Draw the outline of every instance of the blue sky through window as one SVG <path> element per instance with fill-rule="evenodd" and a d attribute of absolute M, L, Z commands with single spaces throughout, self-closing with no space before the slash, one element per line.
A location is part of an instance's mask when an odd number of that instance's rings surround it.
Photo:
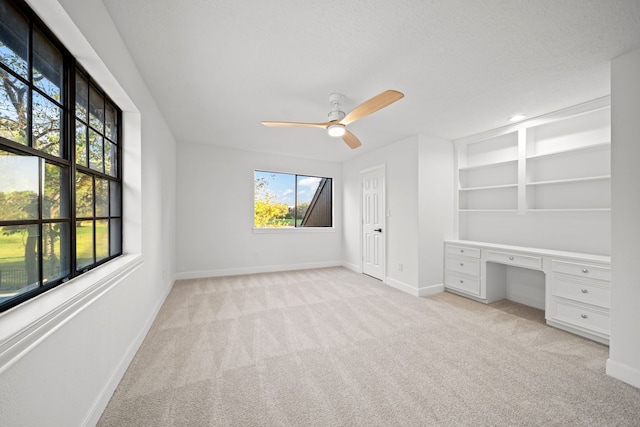
<path fill-rule="evenodd" d="M 282 203 L 287 205 L 293 207 L 295 203 L 295 175 L 271 172 L 255 171 L 255 180 L 263 179 L 267 184 L 268 191 L 273 195 L 275 199 L 274 202 L 278 203 Z"/>
<path fill-rule="evenodd" d="M 321 178 L 304 176 L 298 176 L 297 188 L 298 194 L 298 204 L 306 203 L 310 203 L 317 189 L 320 182 Z"/>
<path fill-rule="evenodd" d="M 255 179 L 264 179 L 267 183 L 268 190 L 274 197 L 274 202 L 286 204 L 291 207 L 295 206 L 296 175 L 292 174 L 279 173 L 273 172 L 255 171 Z M 297 181 L 298 203 L 309 203 L 313 197 L 322 178 L 297 175 Z"/>

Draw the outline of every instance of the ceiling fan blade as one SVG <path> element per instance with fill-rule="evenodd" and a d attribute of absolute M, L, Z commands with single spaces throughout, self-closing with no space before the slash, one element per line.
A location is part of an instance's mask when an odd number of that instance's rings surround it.
<path fill-rule="evenodd" d="M 260 122 L 265 126 L 272 127 L 313 127 L 326 128 L 331 122 L 323 123 L 312 123 L 290 122 L 281 122 L 265 121 Z"/>
<path fill-rule="evenodd" d="M 351 123 L 375 112 L 399 100 L 405 96 L 402 93 L 394 90 L 387 90 L 377 95 L 361 104 L 349 113 L 345 118 L 340 121 L 341 124 L 347 125 Z"/>
<path fill-rule="evenodd" d="M 345 130 L 345 134 L 341 137 L 347 145 L 352 149 L 358 148 L 358 147 L 362 145 L 360 141 L 354 134 L 347 130 Z"/>

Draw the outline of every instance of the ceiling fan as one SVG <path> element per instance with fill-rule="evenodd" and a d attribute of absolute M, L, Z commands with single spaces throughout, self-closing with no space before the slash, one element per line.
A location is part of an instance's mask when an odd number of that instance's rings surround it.
<path fill-rule="evenodd" d="M 329 98 L 331 109 L 328 115 L 329 121 L 322 123 L 279 122 L 269 121 L 261 121 L 263 125 L 271 127 L 310 127 L 323 128 L 327 129 L 329 136 L 336 137 L 341 137 L 348 146 L 352 149 L 359 147 L 361 143 L 355 135 L 345 128 L 346 126 L 375 112 L 403 98 L 404 94 L 398 91 L 392 90 L 386 90 L 361 104 L 354 109 L 347 115 L 340 109 L 343 104 L 345 99 L 344 95 L 336 93 L 331 94 Z"/>

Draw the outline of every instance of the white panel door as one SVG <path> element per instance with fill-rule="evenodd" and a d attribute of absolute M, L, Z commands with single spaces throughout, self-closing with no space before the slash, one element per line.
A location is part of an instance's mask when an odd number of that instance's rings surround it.
<path fill-rule="evenodd" d="M 363 193 L 362 204 L 363 219 L 362 224 L 363 258 L 363 273 L 384 281 L 385 271 L 385 255 L 384 220 L 384 167 L 362 173 L 362 189 Z"/>

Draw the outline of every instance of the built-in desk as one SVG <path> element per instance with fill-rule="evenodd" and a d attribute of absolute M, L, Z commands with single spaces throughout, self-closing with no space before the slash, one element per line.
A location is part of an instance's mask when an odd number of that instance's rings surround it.
<path fill-rule="evenodd" d="M 607 344 L 609 340 L 609 317 L 611 280 L 610 257 L 606 256 L 461 240 L 445 241 L 445 287 L 449 291 L 486 303 L 508 299 L 545 310 L 546 324 Z"/>

